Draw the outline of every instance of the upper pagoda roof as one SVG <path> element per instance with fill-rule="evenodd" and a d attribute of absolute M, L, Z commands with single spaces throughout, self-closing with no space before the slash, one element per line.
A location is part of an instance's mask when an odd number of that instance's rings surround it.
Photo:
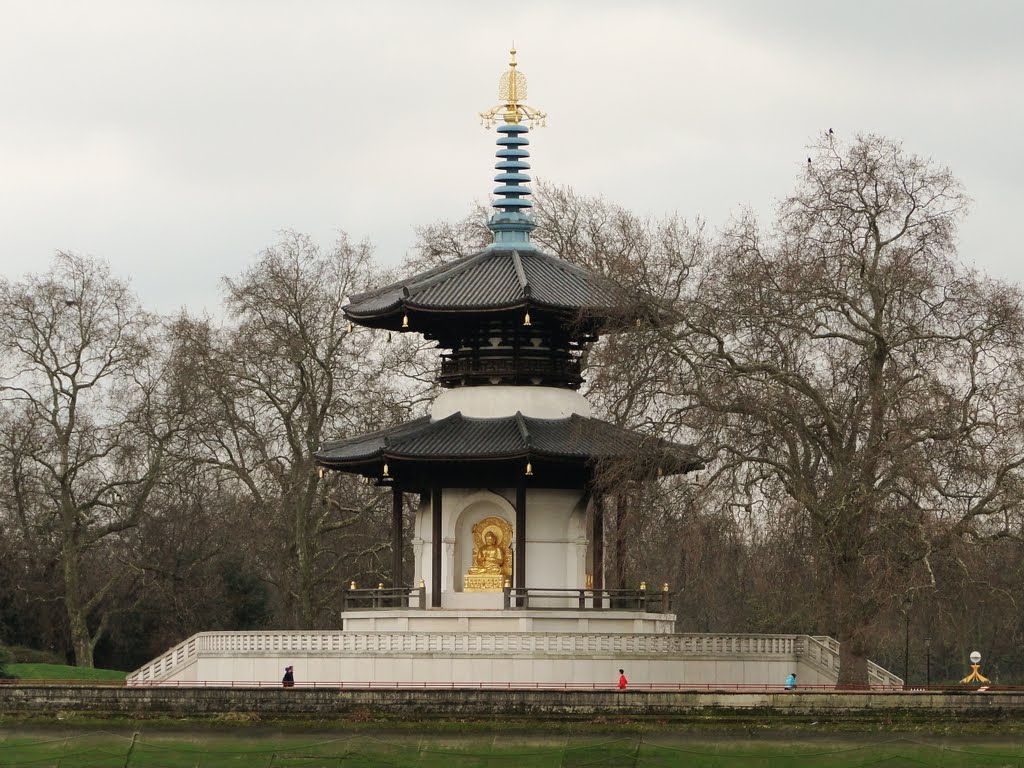
<path fill-rule="evenodd" d="M 651 314 L 608 279 L 540 250 L 529 239 L 537 224 L 530 212 L 529 140 L 527 123 L 545 122 L 546 114 L 524 103 L 527 79 L 517 66 L 513 47 L 508 71 L 501 78 L 498 91 L 499 104 L 480 114 L 481 123 L 489 127 L 498 122 L 498 134 L 492 206 L 496 211 L 487 222 L 495 241 L 484 250 L 386 286 L 352 296 L 345 310 L 349 319 L 362 325 L 393 330 L 413 330 L 437 338 L 451 331 L 461 316 L 487 313 L 493 318 L 519 311 L 555 320 L 566 328 L 576 323 L 574 330 L 585 336 L 605 329 L 613 319 L 626 322 Z M 528 314 L 523 325 L 532 325 Z"/>
<path fill-rule="evenodd" d="M 450 315 L 454 313 L 486 313 L 516 310 L 546 310 L 569 319 L 580 317 L 599 322 L 622 315 L 626 303 L 621 293 L 612 282 L 583 268 L 532 248 L 520 250 L 492 247 L 381 288 L 352 296 L 344 311 L 350 319 L 364 325 L 395 330 L 400 330 L 407 315 L 424 319 L 429 315 Z"/>

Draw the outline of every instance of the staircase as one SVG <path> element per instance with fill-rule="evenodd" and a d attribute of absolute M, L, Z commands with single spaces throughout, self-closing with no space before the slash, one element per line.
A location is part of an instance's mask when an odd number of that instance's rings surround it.
<path fill-rule="evenodd" d="M 831 637 L 825 636 L 807 636 L 805 646 L 802 650 L 801 660 L 814 666 L 837 681 L 839 677 L 840 661 L 840 643 Z M 869 659 L 867 663 L 868 686 L 889 688 L 902 687 L 904 683 L 903 679 L 898 677 Z"/>

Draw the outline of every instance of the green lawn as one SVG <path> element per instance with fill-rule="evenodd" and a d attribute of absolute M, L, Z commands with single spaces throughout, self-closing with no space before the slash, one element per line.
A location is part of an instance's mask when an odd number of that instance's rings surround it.
<path fill-rule="evenodd" d="M 67 665 L 40 663 L 14 663 L 5 665 L 4 670 L 20 680 L 97 681 L 105 681 L 124 680 L 126 673 L 114 670 L 81 668 Z"/>
<path fill-rule="evenodd" d="M 856 768 L 862 766 L 943 766 L 954 768 L 972 766 L 1024 766 L 1024 742 L 969 738 L 957 739 L 924 736 L 872 735 L 844 739 L 751 737 L 749 733 L 721 734 L 714 738 L 663 734 L 650 740 L 631 734 L 557 737 L 519 733 L 496 726 L 493 733 L 462 737 L 432 734 L 346 734 L 343 728 L 331 733 L 295 735 L 242 726 L 230 733 L 163 732 L 153 731 L 140 733 L 79 730 L 0 731 L 0 767 L 59 764 L 63 768 L 148 768 L 225 768 L 229 766 L 254 766 L 272 768 L 334 766 L 356 767 L 477 768 L 485 766 L 507 766 L 511 768 L 562 768 L 590 766 L 646 766 L 653 768 L 676 766 L 775 768 L 800 765 L 806 768 Z"/>

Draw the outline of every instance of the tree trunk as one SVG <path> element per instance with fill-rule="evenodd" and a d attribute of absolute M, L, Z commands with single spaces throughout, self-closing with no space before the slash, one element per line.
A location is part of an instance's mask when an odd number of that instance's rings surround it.
<path fill-rule="evenodd" d="M 857 628 L 840 630 L 840 668 L 838 682 L 838 687 L 862 689 L 868 685 L 867 654 L 861 631 Z"/>
<path fill-rule="evenodd" d="M 65 595 L 65 603 L 76 666 L 86 668 L 94 668 L 93 645 L 81 597 L 80 574 L 77 552 L 77 548 L 66 541 L 62 554 Z"/>
<path fill-rule="evenodd" d="M 292 489 L 302 489 L 302 494 L 297 494 L 293 504 L 295 546 L 298 572 L 297 596 L 300 627 L 306 629 L 314 628 L 316 622 L 317 602 L 315 592 L 317 580 L 315 572 L 318 542 L 318 532 L 312 522 L 319 482 L 316 473 L 312 474 L 304 462 L 300 461 L 296 463 L 300 469 L 291 485 Z M 303 476 L 310 477 L 303 481 Z"/>
<path fill-rule="evenodd" d="M 616 507 L 614 537 L 614 549 L 612 583 L 612 589 L 625 589 L 625 544 L 627 507 L 628 501 L 625 494 L 616 494 Z"/>
<path fill-rule="evenodd" d="M 836 628 L 840 647 L 840 665 L 838 686 L 862 689 L 868 685 L 867 668 L 867 645 L 865 635 L 871 616 L 865 615 L 873 604 L 866 601 L 863 592 L 867 583 L 860 571 L 859 563 L 856 557 L 848 555 L 841 558 L 841 566 L 834 572 L 832 588 L 832 601 L 835 612 L 832 624 Z"/>
<path fill-rule="evenodd" d="M 307 511 L 300 502 L 296 500 L 293 511 L 295 527 L 294 531 L 298 573 L 297 586 L 298 617 L 300 628 L 307 629 L 311 628 L 313 624 L 313 559 L 308 532 L 308 518 Z"/>

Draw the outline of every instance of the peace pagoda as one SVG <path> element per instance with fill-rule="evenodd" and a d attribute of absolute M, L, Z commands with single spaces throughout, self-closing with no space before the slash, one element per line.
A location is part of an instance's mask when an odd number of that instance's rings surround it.
<path fill-rule="evenodd" d="M 438 382 L 444 390 L 424 417 L 367 435 L 325 443 L 315 457 L 321 471 L 350 473 L 392 490 L 392 583 L 348 588 L 340 608 L 343 630 L 211 632 L 197 634 L 128 676 L 130 685 L 191 682 L 274 683 L 285 665 L 294 665 L 296 684 L 338 685 L 612 685 L 620 667 L 627 668 L 632 685 L 780 684 L 791 671 L 805 684 L 836 682 L 839 646 L 832 639 L 793 635 L 676 634 L 667 584 L 608 590 L 605 581 L 605 506 L 597 476 L 604 463 L 630 457 L 637 473 L 652 479 L 701 468 L 701 460 L 691 447 L 667 442 L 599 420 L 579 390 L 583 382 L 582 354 L 602 334 L 622 331 L 653 317 L 602 277 L 542 250 L 531 242 L 529 128 L 546 116 L 526 103 L 526 78 L 517 68 L 514 48 L 508 70 L 500 77 L 499 104 L 480 116 L 486 126 L 498 125 L 491 244 L 481 251 L 387 286 L 351 297 L 345 311 L 352 324 L 399 333 L 418 333 L 441 349 Z M 403 507 L 406 494 L 418 501 L 412 533 L 412 582 L 405 583 Z M 876 683 L 897 680 L 875 666 L 870 671 Z"/>

